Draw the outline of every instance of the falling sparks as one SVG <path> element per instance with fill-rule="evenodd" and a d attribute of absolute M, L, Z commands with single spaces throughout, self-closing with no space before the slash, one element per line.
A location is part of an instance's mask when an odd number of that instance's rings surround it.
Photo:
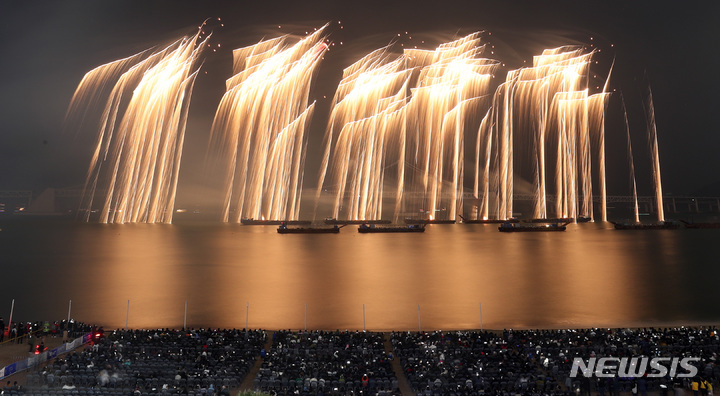
<path fill-rule="evenodd" d="M 89 218 L 96 192 L 104 192 L 99 222 L 106 223 L 146 222 L 151 223 L 171 223 L 188 110 L 194 82 L 198 71 L 197 66 L 199 56 L 206 43 L 198 43 L 199 35 L 191 38 L 184 38 L 161 50 L 148 55 L 149 51 L 101 66 L 87 73 L 76 90 L 71 103 L 69 114 L 102 98 L 103 88 L 112 86 L 111 93 L 105 102 L 96 147 L 90 164 L 82 206 L 86 211 L 85 220 Z"/>
<path fill-rule="evenodd" d="M 395 220 L 403 207 L 406 214 L 419 209 L 434 216 L 445 209 L 451 218 L 462 209 L 464 146 L 464 131 L 473 114 L 487 114 L 475 128 L 479 131 L 476 142 L 475 196 L 481 200 L 480 211 L 485 219 L 492 214 L 502 220 L 513 215 L 516 158 L 512 148 L 520 144 L 531 156 L 535 192 L 534 217 L 548 218 L 548 190 L 554 190 L 555 201 L 552 210 L 556 217 L 570 218 L 583 217 L 593 218 L 592 159 L 594 152 L 599 161 L 602 219 L 606 220 L 604 132 L 604 112 L 608 97 L 606 84 L 603 92 L 591 95 L 588 91 L 588 73 L 594 52 L 584 53 L 582 47 L 570 46 L 547 50 L 533 58 L 533 66 L 509 71 L 505 82 L 492 95 L 489 82 L 501 63 L 480 57 L 484 49 L 479 43 L 479 33 L 439 46 L 435 51 L 405 49 L 402 57 L 392 60 L 386 47 L 373 52 L 346 69 L 335 96 L 326 136 L 318 193 L 326 190 L 335 192 L 333 216 L 354 219 L 379 219 L 382 215 L 383 188 L 390 187 L 396 193 Z M 385 173 L 390 167 L 396 172 L 392 175 Z"/>
<path fill-rule="evenodd" d="M 213 139 L 222 150 L 221 156 L 226 168 L 224 209 L 223 216 L 225 221 L 239 222 L 242 218 L 297 219 L 299 213 L 305 155 L 306 131 L 314 110 L 314 104 L 308 104 L 310 87 L 315 70 L 328 47 L 322 35 L 325 26 L 293 44 L 287 36 L 262 41 L 254 45 L 234 50 L 234 75 L 226 81 L 227 90 L 218 107 L 212 127 Z"/>
<path fill-rule="evenodd" d="M 495 216 L 501 220 L 512 216 L 515 162 L 513 149 L 518 141 L 526 147 L 525 152 L 529 152 L 534 175 L 532 179 L 535 191 L 534 218 L 546 218 L 548 214 L 548 161 L 554 156 L 555 205 L 554 210 L 556 217 L 571 218 L 580 216 L 593 218 L 591 151 L 591 142 L 598 140 L 604 142 L 602 125 L 606 94 L 588 95 L 586 77 L 592 53 L 583 53 L 580 47 L 572 46 L 547 50 L 533 59 L 533 66 L 509 71 L 506 80 L 495 93 L 492 107 L 483 123 L 478 136 L 477 157 L 484 159 L 476 161 L 477 166 L 476 173 L 484 176 L 476 182 L 475 193 L 481 201 L 482 212 L 487 216 L 491 205 L 490 184 L 495 184 Z M 601 164 L 602 191 L 604 197 L 604 164 Z M 604 163 L 604 148 L 601 143 L 600 157 Z M 488 180 L 493 173 L 496 180 Z M 603 198 L 603 215 L 605 210 Z"/>
<path fill-rule="evenodd" d="M 653 179 L 655 190 L 656 203 L 658 212 L 658 221 L 662 222 L 665 221 L 664 213 L 661 177 L 657 133 L 652 92 L 648 85 L 647 101 L 644 105 L 646 111 L 648 134 L 648 138 L 651 150 Z"/>
<path fill-rule="evenodd" d="M 394 216 L 397 220 L 402 207 L 425 208 L 432 216 L 442 208 L 453 218 L 461 201 L 464 155 L 464 136 L 467 119 L 478 109 L 489 92 L 489 82 L 498 62 L 479 57 L 485 47 L 479 45 L 479 32 L 450 43 L 443 44 L 434 51 L 406 49 L 401 56 L 392 59 L 387 47 L 374 51 L 346 69 L 334 98 L 325 141 L 325 149 L 318 190 L 319 197 L 324 187 L 335 192 L 334 217 L 344 216 L 350 219 L 379 219 L 382 215 L 384 190 L 387 184 L 396 197 Z"/>
<path fill-rule="evenodd" d="M 640 223 L 638 198 L 637 193 L 637 187 L 635 175 L 635 171 L 633 154 L 632 147 L 629 124 L 627 115 L 627 111 L 624 98 L 621 92 L 621 102 L 623 111 L 625 127 L 626 131 L 627 143 L 627 148 L 629 165 L 630 173 L 630 179 L 632 184 L 632 188 L 634 207 L 634 217 L 635 223 Z"/>
<path fill-rule="evenodd" d="M 331 184 L 335 193 L 333 216 L 338 218 L 341 206 L 347 201 L 347 218 L 376 219 L 382 215 L 382 198 L 385 174 L 385 164 L 390 163 L 388 156 L 403 150 L 389 151 L 388 147 L 393 139 L 399 148 L 404 146 L 404 106 L 406 102 L 405 93 L 411 72 L 405 70 L 402 58 L 391 60 L 386 47 L 369 54 L 344 70 L 342 79 L 332 101 L 331 113 L 325 140 L 325 147 L 318 191 L 319 196 L 329 166 Z M 404 163 L 404 158 L 395 158 L 401 170 Z M 396 192 L 401 195 L 401 187 Z"/>
<path fill-rule="evenodd" d="M 484 219 L 512 217 L 518 180 L 531 181 L 534 218 L 593 218 L 593 195 L 600 195 L 600 219 L 607 220 L 605 168 L 605 113 L 610 95 L 608 85 L 614 62 L 605 78 L 589 69 L 600 63 L 592 57 L 601 51 L 590 36 L 591 45 L 549 48 L 514 69 L 484 54 L 495 55 L 495 45 L 482 43 L 480 31 L 430 49 L 419 49 L 408 31 L 397 33 L 396 43 L 373 51 L 346 68 L 329 106 L 316 199 L 330 195 L 334 218 L 373 220 L 408 215 L 451 220 L 464 211 L 463 195 L 472 193 L 478 202 L 477 216 Z M 210 45 L 204 22 L 194 38 L 184 38 L 159 51 L 150 50 L 103 65 L 87 73 L 75 93 L 67 116 L 87 116 L 89 103 L 104 103 L 97 143 L 88 172 L 84 202 L 88 217 L 94 200 L 102 203 L 100 222 L 171 222 L 189 104 L 202 50 L 221 51 L 221 43 Z M 337 45 L 325 36 L 328 25 L 313 29 L 297 40 L 285 35 L 233 50 L 233 75 L 226 80 L 226 90 L 214 118 L 211 135 L 225 169 L 223 220 L 237 222 L 244 218 L 293 220 L 299 217 L 309 125 L 316 107 L 309 97 L 315 73 L 326 52 Z M 659 162 L 652 95 L 648 94 L 646 108 L 659 219 L 663 220 Z M 466 160 L 474 182 L 471 190 L 464 190 Z M 498 84 L 493 80 L 501 69 L 507 74 Z"/>

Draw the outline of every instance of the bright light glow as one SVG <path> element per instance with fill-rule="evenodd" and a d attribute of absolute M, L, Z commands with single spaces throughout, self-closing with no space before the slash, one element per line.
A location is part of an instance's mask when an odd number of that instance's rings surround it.
<path fill-rule="evenodd" d="M 156 52 L 145 51 L 130 57 L 103 65 L 87 73 L 80 83 L 73 97 L 68 114 L 73 114 L 88 108 L 96 102 L 105 103 L 100 124 L 96 148 L 91 161 L 85 185 L 83 204 L 88 221 L 96 191 L 105 191 L 100 219 L 101 223 L 124 223 L 128 222 L 171 223 L 189 103 L 198 69 L 198 59 L 209 38 L 202 43 L 197 36 L 183 38 Z M 112 87 L 110 94 L 106 94 L 105 87 Z"/>
<path fill-rule="evenodd" d="M 443 44 L 433 51 L 406 48 L 401 56 L 392 57 L 387 46 L 372 52 L 345 69 L 333 100 L 325 141 L 325 149 L 318 188 L 318 198 L 324 189 L 335 191 L 333 218 L 381 219 L 383 212 L 383 194 L 387 187 L 396 197 L 394 216 L 396 220 L 403 207 L 415 208 L 425 206 L 432 214 L 438 207 L 448 207 L 453 220 L 461 200 L 464 159 L 464 138 L 467 119 L 488 105 L 491 77 L 499 62 L 480 57 L 485 47 L 480 45 L 480 33 L 475 33 L 452 42 Z"/>
<path fill-rule="evenodd" d="M 310 88 L 315 71 L 328 47 L 322 34 L 327 25 L 295 43 L 287 36 L 264 40 L 254 45 L 234 50 L 234 75 L 225 82 L 227 90 L 218 107 L 212 127 L 213 142 L 219 148 L 221 160 L 226 169 L 224 211 L 223 216 L 225 221 L 239 222 L 243 218 L 260 218 L 263 214 L 274 220 L 297 219 L 299 214 L 305 156 L 306 132 L 314 110 L 314 103 L 308 105 Z"/>
<path fill-rule="evenodd" d="M 660 170 L 659 155 L 656 126 L 652 93 L 652 92 L 649 86 L 648 89 L 647 101 L 645 104 L 646 113 L 647 117 L 648 137 L 651 149 L 653 178 L 655 190 L 656 202 L 658 213 L 658 221 L 665 221 L 662 193 L 662 187 Z"/>
<path fill-rule="evenodd" d="M 592 190 L 592 143 L 599 141 L 600 172 L 603 216 L 605 216 L 604 133 L 604 112 L 607 94 L 603 93 L 588 95 L 587 76 L 592 53 L 584 53 L 581 46 L 567 46 L 543 51 L 541 55 L 533 57 L 533 66 L 509 71 L 506 80 L 495 92 L 492 107 L 481 124 L 477 140 L 475 194 L 481 201 L 481 212 L 484 217 L 489 216 L 493 199 L 496 219 L 506 219 L 512 216 L 513 208 L 515 162 L 513 148 L 525 146 L 523 153 L 529 153 L 534 175 L 532 179 L 535 192 L 534 218 L 548 218 L 548 204 L 547 199 L 548 179 L 554 179 L 556 197 L 554 211 L 556 217 L 593 217 Z M 491 196 L 491 186 L 496 186 L 494 196 Z M 554 159 L 554 175 L 547 170 L 553 168 L 552 159 Z"/>
<path fill-rule="evenodd" d="M 425 208 L 424 217 L 442 210 L 451 219 L 462 210 L 466 136 L 474 138 L 474 196 L 479 200 L 478 217 L 504 219 L 512 217 L 516 183 L 525 178 L 533 186 L 533 217 L 593 218 L 593 178 L 599 195 L 602 221 L 607 219 L 605 167 L 605 112 L 609 98 L 608 83 L 613 66 L 604 82 L 589 73 L 595 51 L 582 46 L 566 46 L 544 50 L 521 68 L 508 71 L 504 80 L 497 88 L 490 83 L 504 63 L 483 57 L 486 46 L 477 32 L 431 49 L 404 48 L 402 54 L 392 54 L 389 46 L 371 52 L 346 68 L 332 100 L 325 135 L 317 195 L 331 195 L 334 218 L 374 220 L 387 216 L 383 198 L 394 197 L 392 216 L 396 220 L 404 213 L 417 214 L 417 208 Z M 195 37 L 182 39 L 158 51 L 150 50 L 103 65 L 87 73 L 75 91 L 68 115 L 81 115 L 95 102 L 104 104 L 96 146 L 87 176 L 83 205 L 89 217 L 96 193 L 103 192 L 100 222 L 171 222 L 188 109 L 202 49 L 210 47 L 209 37 L 200 41 L 200 32 Z M 285 35 L 233 50 L 233 71 L 214 118 L 211 139 L 225 168 L 223 220 L 237 222 L 242 218 L 298 219 L 308 130 L 315 108 L 308 95 L 317 69 L 330 44 L 324 35 L 327 25 L 298 40 Z M 659 220 L 664 220 L 654 109 L 650 93 L 646 109 Z M 634 167 L 630 150 L 634 194 Z"/>

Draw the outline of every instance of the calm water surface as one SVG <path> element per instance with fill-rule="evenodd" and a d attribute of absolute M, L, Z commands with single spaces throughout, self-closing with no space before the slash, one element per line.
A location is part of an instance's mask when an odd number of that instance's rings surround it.
<path fill-rule="evenodd" d="M 0 271 L 0 314 L 7 321 L 14 298 L 16 320 L 66 319 L 70 299 L 74 319 L 114 328 L 126 326 L 136 328 L 182 327 L 186 300 L 188 326 L 246 327 L 271 329 L 307 327 L 325 329 L 361 329 L 390 330 L 445 329 L 499 328 L 572 327 L 606 327 L 720 323 L 720 298 L 716 286 L 720 277 L 720 230 L 615 231 L 608 222 L 570 225 L 565 233 L 499 233 L 494 225 L 431 225 L 424 234 L 358 234 L 355 226 L 344 227 L 338 235 L 279 235 L 273 226 L 245 226 L 177 219 L 174 225 L 107 225 L 76 223 L 65 218 L 0 218 Z"/>

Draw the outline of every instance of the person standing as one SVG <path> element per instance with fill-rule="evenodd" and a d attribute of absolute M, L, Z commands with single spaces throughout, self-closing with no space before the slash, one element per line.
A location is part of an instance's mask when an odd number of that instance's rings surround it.
<path fill-rule="evenodd" d="M 707 380 L 702 377 L 700 377 L 699 382 L 699 386 L 701 395 L 704 396 L 708 396 L 708 386 L 709 384 Z"/>
<path fill-rule="evenodd" d="M 25 326 L 21 323 L 19 321 L 15 327 L 16 328 L 16 332 L 15 336 L 17 344 L 22 344 L 24 338 L 25 332 Z"/>
<path fill-rule="evenodd" d="M 694 396 L 699 396 L 699 380 L 696 376 L 695 378 L 693 378 L 691 385 L 691 389 L 693 393 Z"/>
<path fill-rule="evenodd" d="M 4 341 L 4 338 L 5 328 L 4 320 L 1 316 L 0 319 L 0 343 Z"/>
<path fill-rule="evenodd" d="M 33 337 L 32 333 L 29 333 L 27 339 L 27 343 L 29 347 L 29 351 L 28 352 L 32 354 L 34 351 L 35 353 L 35 346 L 33 341 Z"/>

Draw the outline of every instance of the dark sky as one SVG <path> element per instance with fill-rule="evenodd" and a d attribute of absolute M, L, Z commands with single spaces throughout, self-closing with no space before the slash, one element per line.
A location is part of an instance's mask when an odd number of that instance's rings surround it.
<path fill-rule="evenodd" d="M 651 84 L 655 100 L 664 190 L 677 195 L 696 192 L 720 180 L 720 131 L 717 126 L 720 56 L 716 48 L 720 33 L 720 2 L 596 1 L 392 1 L 378 2 L 350 1 L 254 1 L 44 1 L 0 0 L 0 190 L 60 188 L 82 185 L 94 142 L 93 128 L 64 123 L 64 115 L 75 87 L 87 71 L 101 64 L 192 34 L 203 19 L 221 17 L 225 27 L 215 26 L 213 40 L 223 45 L 218 53 L 207 53 L 202 73 L 195 85 L 181 174 L 180 194 L 207 194 L 209 169 L 204 165 L 212 116 L 223 92 L 223 80 L 231 75 L 230 49 L 253 44 L 261 38 L 283 33 L 303 34 L 305 29 L 342 21 L 343 29 L 332 26 L 330 39 L 336 43 L 320 69 L 312 96 L 319 101 L 309 143 L 312 149 L 321 145 L 325 113 L 334 91 L 341 69 L 371 50 L 385 45 L 406 31 L 426 39 L 427 47 L 466 33 L 483 30 L 493 33 L 486 37 L 497 47 L 497 57 L 513 69 L 544 49 L 566 44 L 584 43 L 604 49 L 593 72 L 606 75 L 613 54 L 617 65 L 610 86 L 625 92 L 639 158 L 644 155 L 644 116 L 640 105 L 647 82 Z M 608 124 L 608 160 L 611 193 L 627 194 L 625 132 Z M 638 179 L 649 180 L 649 160 L 638 158 Z M 309 157 L 307 178 L 314 186 L 316 162 Z M 609 109 L 618 113 L 617 95 Z M 646 181 L 638 180 L 638 185 L 648 193 Z"/>

